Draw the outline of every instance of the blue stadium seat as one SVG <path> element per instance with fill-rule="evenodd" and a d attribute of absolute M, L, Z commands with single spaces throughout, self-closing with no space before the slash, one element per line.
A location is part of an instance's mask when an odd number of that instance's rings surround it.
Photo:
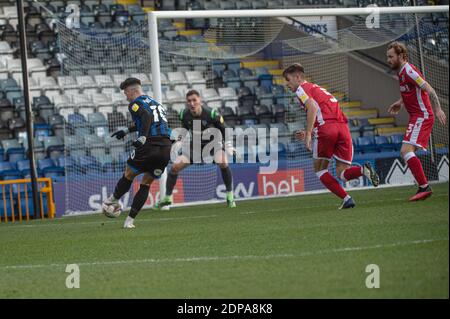
<path fill-rule="evenodd" d="M 364 153 L 375 152 L 377 151 L 377 146 L 375 145 L 375 141 L 373 136 L 365 136 L 361 137 L 358 137 L 357 140 L 357 148 L 359 151 Z"/>
<path fill-rule="evenodd" d="M 397 134 L 390 136 L 390 140 L 391 144 L 393 144 L 395 148 L 395 150 L 400 150 L 400 149 L 402 145 L 403 138 L 403 134 Z"/>
<path fill-rule="evenodd" d="M 382 152 L 387 151 L 391 151 L 395 150 L 396 146 L 394 144 L 390 143 L 389 139 L 385 136 L 375 136 L 375 143 L 377 146 L 379 151 Z"/>
<path fill-rule="evenodd" d="M 85 156 L 79 156 L 78 159 L 78 164 L 82 172 L 86 173 L 92 170 L 98 170 L 99 166 L 95 157 L 91 156 L 83 155 Z"/>
<path fill-rule="evenodd" d="M 10 148 L 9 150 L 8 148 L 7 154 L 9 162 L 14 163 L 15 163 L 21 160 L 25 159 L 25 152 L 24 148 Z"/>
<path fill-rule="evenodd" d="M 44 137 L 47 137 L 51 135 L 51 129 L 49 125 L 47 124 L 34 124 L 34 137 L 41 141 L 45 140 L 44 139 Z"/>
<path fill-rule="evenodd" d="M 57 166 L 67 169 L 72 169 L 76 164 L 76 163 L 75 159 L 70 156 L 60 156 L 56 161 Z"/>
<path fill-rule="evenodd" d="M 68 123 L 74 127 L 82 126 L 86 124 L 87 123 L 85 117 L 81 114 L 76 113 L 72 114 L 69 114 L 68 117 Z"/>

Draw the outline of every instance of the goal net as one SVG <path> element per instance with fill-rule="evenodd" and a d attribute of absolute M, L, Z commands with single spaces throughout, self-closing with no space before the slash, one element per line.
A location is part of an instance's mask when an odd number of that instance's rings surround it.
<path fill-rule="evenodd" d="M 377 8 L 370 8 L 364 13 L 341 15 L 302 15 L 300 11 L 285 10 L 276 17 L 261 17 L 251 12 L 247 16 L 223 17 L 210 13 L 187 12 L 170 17 L 170 12 L 158 17 L 158 42 L 151 39 L 147 21 L 109 30 L 70 28 L 62 22 L 58 24 L 62 73 L 58 80 L 64 92 L 53 101 L 67 120 L 65 140 L 67 155 L 74 163 L 66 167 L 66 209 L 67 213 L 99 210 L 101 201 L 112 192 L 116 182 L 123 173 L 132 138 L 128 136 L 124 141 L 111 140 L 110 134 L 119 128 L 130 124 L 126 101 L 118 88 L 119 82 L 130 75 L 140 78 L 148 95 L 161 94 L 160 99 L 166 108 L 170 125 L 174 129 L 180 127 L 179 112 L 185 108 L 185 94 L 190 88 L 201 92 L 204 105 L 219 110 L 233 134 L 233 141 L 242 158 L 229 157 L 234 179 L 235 198 L 293 194 L 310 191 L 322 191 L 323 187 L 313 171 L 311 155 L 300 141 L 295 140 L 294 133 L 305 127 L 306 117 L 292 93 L 287 91 L 281 73 L 291 63 L 300 62 L 305 68 L 307 79 L 324 87 L 339 100 L 341 106 L 347 116 L 354 143 L 354 162 L 361 165 L 369 160 L 380 175 L 382 184 L 409 184 L 414 182 L 411 173 L 399 155 L 401 137 L 406 131 L 407 116 L 405 112 L 394 118 L 387 113 L 387 107 L 399 97 L 398 79 L 385 62 L 386 45 L 395 39 L 407 44 L 411 62 L 422 70 L 426 79 L 437 91 L 444 111 L 448 116 L 448 8 L 432 13 L 383 13 Z M 217 201 L 226 197 L 219 167 L 210 163 L 197 163 L 181 172 L 174 193 L 175 204 L 181 204 Z M 448 131 L 436 122 L 428 151 L 418 153 L 430 181 L 448 181 Z M 160 87 L 156 87 L 152 74 L 153 58 L 150 51 L 152 45 L 159 45 Z M 152 205 L 158 197 L 159 185 L 154 182 L 147 204 Z M 368 180 L 361 180 L 345 183 L 346 187 L 370 186 Z M 123 202 L 130 207 L 133 193 L 139 186 L 137 181 Z"/>

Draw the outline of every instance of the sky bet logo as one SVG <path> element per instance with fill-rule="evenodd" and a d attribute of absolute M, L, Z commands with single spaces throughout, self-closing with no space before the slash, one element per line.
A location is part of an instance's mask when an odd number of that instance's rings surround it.
<path fill-rule="evenodd" d="M 304 191 L 304 171 L 301 169 L 292 169 L 288 170 L 280 170 L 276 173 L 272 174 L 258 174 L 258 187 L 259 195 L 264 196 L 271 195 L 275 195 L 297 193 Z"/>

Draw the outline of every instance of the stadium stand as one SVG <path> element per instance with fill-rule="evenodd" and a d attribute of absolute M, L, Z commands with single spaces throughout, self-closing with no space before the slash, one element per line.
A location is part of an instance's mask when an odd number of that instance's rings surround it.
<path fill-rule="evenodd" d="M 45 1 L 46 9 L 31 1 L 26 1 L 27 45 L 33 111 L 42 123 L 35 125 L 35 144 L 40 176 L 62 175 L 66 167 L 79 167 L 83 173 L 99 163 L 106 170 L 111 170 L 119 167 L 128 146 L 121 141 L 106 142 L 105 138 L 119 127 L 126 125 L 128 117 L 127 103 L 117 87 L 129 75 L 138 77 L 151 94 L 151 75 L 138 69 L 117 67 L 117 70 L 103 68 L 83 68 L 69 76 L 62 74 L 59 53 L 58 33 L 50 12 L 62 20 L 67 14 L 64 9 L 68 3 L 80 3 L 81 30 L 86 32 L 106 30 L 110 32 L 146 22 L 146 11 L 157 9 L 206 9 L 241 9 L 290 8 L 302 6 L 325 7 L 363 7 L 372 2 L 382 6 L 394 6 L 403 4 L 400 0 L 349 0 L 217 1 L 196 0 L 188 2 L 164 1 L 164 8 L 153 8 L 143 7 L 132 1 Z M 294 132 L 304 126 L 304 119 L 292 115 L 295 103 L 283 86 L 281 61 L 259 59 L 251 61 L 243 60 L 213 61 L 211 70 L 200 60 L 194 64 L 181 60 L 166 61 L 161 61 L 164 99 L 172 126 L 178 126 L 178 112 L 184 108 L 184 93 L 189 87 L 200 91 L 206 104 L 220 110 L 228 126 L 242 126 L 277 127 L 281 135 L 279 149 L 281 157 L 305 156 L 304 146 L 293 138 Z M 5 178 L 4 172 L 13 171 L 16 176 L 25 176 L 29 173 L 26 166 L 27 150 L 24 121 L 25 117 L 21 78 L 15 1 L 2 1 L 0 16 L 0 134 L 2 142 L 0 153 L 0 167 L 5 168 L 0 173 L 1 178 Z M 378 108 L 367 108 L 358 101 L 349 101 L 345 92 L 329 89 L 341 102 L 341 106 L 348 118 L 356 153 L 381 152 L 399 150 L 399 135 L 405 131 L 405 127 L 397 125 L 393 117 L 380 117 Z M 208 27 L 220 21 L 195 19 L 184 22 L 160 21 L 159 28 L 162 39 L 190 41 L 199 41 L 199 35 Z M 439 33 L 430 35 L 423 47 L 428 53 L 441 52 L 448 57 L 448 38 Z M 432 13 L 426 19 L 426 23 L 437 26 L 448 25 L 447 16 Z M 80 144 L 75 136 L 84 136 L 86 145 Z M 209 71 L 215 76 L 213 81 L 206 75 Z M 421 5 L 425 5 L 427 1 L 417 1 Z M 96 52 L 101 55 L 108 52 Z M 64 157 L 64 147 L 67 153 Z"/>

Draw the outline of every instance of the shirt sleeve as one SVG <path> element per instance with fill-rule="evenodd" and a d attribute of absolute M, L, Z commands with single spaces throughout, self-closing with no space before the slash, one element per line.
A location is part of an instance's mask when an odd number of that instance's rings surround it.
<path fill-rule="evenodd" d="M 141 126 L 139 132 L 139 136 L 147 136 L 153 121 L 153 114 L 152 114 L 145 109 L 141 103 L 137 102 L 134 103 L 129 105 L 129 112 L 139 118 L 141 122 Z"/>
<path fill-rule="evenodd" d="M 309 97 L 300 85 L 296 91 L 296 94 L 298 98 L 304 106 L 309 98 Z"/>
<path fill-rule="evenodd" d="M 425 85 L 426 82 L 420 74 L 412 68 L 409 68 L 406 72 L 406 74 L 411 83 L 421 88 Z"/>

